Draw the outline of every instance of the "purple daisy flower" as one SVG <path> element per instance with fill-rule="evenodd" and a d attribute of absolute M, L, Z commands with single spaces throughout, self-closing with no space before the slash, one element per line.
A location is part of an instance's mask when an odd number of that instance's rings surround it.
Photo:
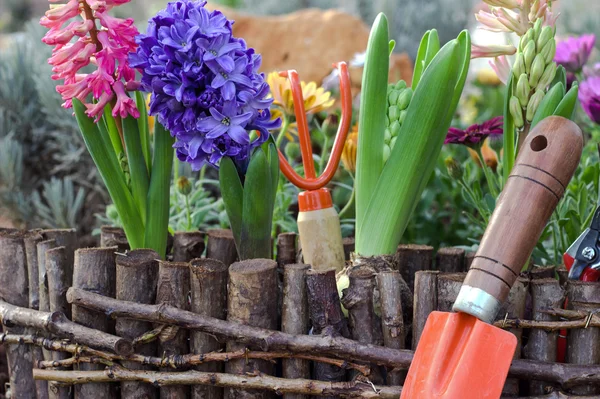
<path fill-rule="evenodd" d="M 263 75 L 258 72 L 261 57 L 241 39 L 232 36 L 232 23 L 220 11 L 210 11 L 205 8 L 206 1 L 179 0 L 171 2 L 149 21 L 147 32 L 135 38 L 139 48 L 130 58 L 131 65 L 142 72 L 142 88 L 152 93 L 149 111 L 176 139 L 175 147 L 179 159 L 190 163 L 195 171 L 207 163 L 217 166 L 223 156 L 231 156 L 240 170 L 244 170 L 251 151 L 269 138 L 269 130 L 280 126 L 280 120 L 271 121 L 270 106 L 274 100 L 267 98 L 269 91 Z M 249 133 L 254 130 L 259 131 L 258 139 L 251 141 Z"/>
<path fill-rule="evenodd" d="M 557 64 L 561 65 L 565 68 L 567 72 L 576 73 L 580 71 L 587 62 L 595 44 L 595 35 L 591 34 L 587 34 L 577 37 L 571 37 L 557 43 L 556 52 L 554 60 Z"/>
<path fill-rule="evenodd" d="M 585 80 L 580 84 L 578 96 L 581 103 L 582 107 L 593 122 L 600 124 L 600 76 L 594 76 Z"/>
<path fill-rule="evenodd" d="M 503 133 L 503 116 L 499 116 L 479 124 L 474 124 L 463 130 L 452 127 L 449 130 L 444 143 L 447 144 L 462 144 L 468 146 L 475 146 L 482 142 L 489 136 L 497 136 Z"/>

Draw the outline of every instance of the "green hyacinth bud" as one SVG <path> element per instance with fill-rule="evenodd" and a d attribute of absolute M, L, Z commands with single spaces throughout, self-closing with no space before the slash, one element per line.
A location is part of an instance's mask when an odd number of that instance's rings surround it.
<path fill-rule="evenodd" d="M 397 137 L 393 137 L 391 141 L 390 140 L 390 145 L 389 145 L 391 150 L 393 150 L 394 147 L 397 139 Z"/>
<path fill-rule="evenodd" d="M 400 116 L 398 120 L 401 126 L 403 124 L 407 114 L 407 112 L 408 111 L 404 110 L 400 112 Z"/>
<path fill-rule="evenodd" d="M 394 87 L 397 90 L 402 90 L 406 88 L 407 86 L 406 82 L 403 80 L 401 80 L 397 82 Z"/>
<path fill-rule="evenodd" d="M 536 87 L 536 90 L 545 90 L 552 82 L 553 81 L 557 71 L 557 67 L 555 63 L 551 61 L 551 63 L 547 65 L 545 70 L 544 71 L 544 72 L 540 78 L 538 83 Z"/>
<path fill-rule="evenodd" d="M 390 126 L 389 129 L 391 132 L 391 136 L 393 137 L 397 137 L 401 127 L 401 123 L 398 121 L 393 121 Z M 401 111 L 401 119 L 403 113 Z"/>
<path fill-rule="evenodd" d="M 547 64 L 552 62 L 554 58 L 556 51 L 556 41 L 554 40 L 550 40 L 542 49 L 540 53 L 546 63 Z"/>
<path fill-rule="evenodd" d="M 395 120 L 398 120 L 400 112 L 400 111 L 397 106 L 393 105 L 388 108 L 388 116 L 390 123 Z"/>
<path fill-rule="evenodd" d="M 177 180 L 176 183 L 178 192 L 183 195 L 187 195 L 186 196 L 190 194 L 192 190 L 192 185 L 188 178 L 184 176 L 180 176 Z"/>
<path fill-rule="evenodd" d="M 388 127 L 390 126 L 390 121 L 388 116 L 386 114 L 385 121 L 385 126 Z"/>
<path fill-rule="evenodd" d="M 407 109 L 411 101 L 413 92 L 411 88 L 408 88 L 403 90 L 400 94 L 398 98 L 397 104 L 400 110 L 404 110 Z"/>
<path fill-rule="evenodd" d="M 390 129 L 388 128 L 389 129 L 385 129 L 384 134 L 384 142 L 387 144 L 389 144 L 390 140 L 391 140 L 392 136 Z"/>
<path fill-rule="evenodd" d="M 383 160 L 384 164 L 386 163 L 389 158 L 391 154 L 391 149 L 389 145 L 384 145 L 383 152 Z"/>
<path fill-rule="evenodd" d="M 523 52 L 525 48 L 529 41 L 531 41 L 532 37 L 532 30 L 530 29 L 521 37 L 519 45 L 519 51 L 522 52 Z"/>
<path fill-rule="evenodd" d="M 536 87 L 540 79 L 544 72 L 546 65 L 545 61 L 541 55 L 537 55 L 534 60 L 531 69 L 529 80 L 529 87 Z"/>
<path fill-rule="evenodd" d="M 530 88 L 527 75 L 523 73 L 521 74 L 517 83 L 515 94 L 523 108 L 526 107 L 529 100 Z"/>
<path fill-rule="evenodd" d="M 554 29 L 550 26 L 547 26 L 543 27 L 540 35 L 538 39 L 537 40 L 536 44 L 538 51 L 544 47 L 550 40 L 554 38 Z"/>
<path fill-rule="evenodd" d="M 512 96 L 509 102 L 509 111 L 513 119 L 515 127 L 520 128 L 524 126 L 523 117 L 523 113 L 522 108 L 520 102 L 518 98 L 514 96 Z"/>
<path fill-rule="evenodd" d="M 515 79 L 518 79 L 520 75 L 526 73 L 526 69 L 524 59 L 524 55 L 523 53 L 519 53 L 516 57 L 515 62 L 512 69 L 513 74 Z"/>
<path fill-rule="evenodd" d="M 537 110 L 545 95 L 545 93 L 543 90 L 539 90 L 534 93 L 531 97 L 527 106 L 526 118 L 528 122 L 531 122 L 533 119 Z"/>
<path fill-rule="evenodd" d="M 533 41 L 529 41 L 523 52 L 524 62 L 525 66 L 525 70 L 528 74 L 529 73 L 534 59 L 536 55 L 536 47 L 534 42 Z"/>
<path fill-rule="evenodd" d="M 463 172 L 461 164 L 451 156 L 448 156 L 444 161 L 446 167 L 448 172 L 449 176 L 454 179 L 458 179 L 462 178 L 463 174 Z"/>
<path fill-rule="evenodd" d="M 389 90 L 388 93 L 388 104 L 396 104 L 398 100 L 399 94 L 400 96 L 400 91 L 396 90 L 392 88 L 392 90 Z"/>
<path fill-rule="evenodd" d="M 531 38 L 537 42 L 541 34 L 542 28 L 543 19 L 542 18 L 538 18 L 535 23 L 533 29 L 532 27 L 533 33 L 533 37 Z"/>

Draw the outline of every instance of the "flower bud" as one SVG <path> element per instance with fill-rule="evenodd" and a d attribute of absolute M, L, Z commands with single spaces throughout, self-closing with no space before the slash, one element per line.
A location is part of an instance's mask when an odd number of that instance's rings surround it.
<path fill-rule="evenodd" d="M 529 41 L 531 41 L 532 37 L 532 30 L 530 29 L 521 37 L 519 45 L 519 49 L 521 52 L 524 51 L 525 48 Z"/>
<path fill-rule="evenodd" d="M 384 164 L 387 162 L 391 154 L 391 149 L 389 145 L 384 145 L 383 152 L 383 160 Z"/>
<path fill-rule="evenodd" d="M 403 124 L 405 120 L 407 115 L 407 111 L 405 110 L 404 110 L 400 112 L 400 116 L 398 120 L 401 126 Z"/>
<path fill-rule="evenodd" d="M 517 56 L 512 70 L 515 78 L 519 78 L 522 74 L 526 73 L 526 68 L 524 58 L 524 54 L 520 52 Z"/>
<path fill-rule="evenodd" d="M 550 26 L 544 26 L 542 30 L 539 38 L 538 38 L 536 43 L 537 49 L 542 49 L 554 36 L 554 31 L 552 27 Z"/>
<path fill-rule="evenodd" d="M 388 116 L 390 123 L 394 121 L 394 120 L 398 120 L 400 112 L 400 111 L 396 105 L 395 105 L 388 107 Z"/>
<path fill-rule="evenodd" d="M 529 41 L 523 52 L 524 62 L 525 66 L 525 70 L 528 74 L 529 73 L 534 59 L 536 55 L 536 47 L 534 42 L 533 41 Z"/>
<path fill-rule="evenodd" d="M 523 108 L 526 107 L 529 100 L 530 88 L 527 75 L 523 73 L 521 74 L 517 83 L 515 94 Z"/>
<path fill-rule="evenodd" d="M 390 121 L 389 116 L 386 115 L 385 120 L 385 126 L 388 127 L 390 126 Z"/>
<path fill-rule="evenodd" d="M 543 90 L 539 90 L 534 93 L 531 97 L 527 106 L 526 119 L 530 122 L 532 121 L 539 106 L 543 99 L 545 95 L 545 93 Z"/>
<path fill-rule="evenodd" d="M 392 136 L 391 132 L 389 128 L 386 128 L 384 132 L 384 142 L 387 144 L 389 144 L 390 140 L 391 140 Z"/>
<path fill-rule="evenodd" d="M 555 56 L 556 50 L 556 41 L 554 40 L 550 40 L 542 49 L 540 53 L 546 63 L 547 64 L 552 62 Z"/>
<path fill-rule="evenodd" d="M 538 18 L 535 23 L 533 28 L 533 35 L 532 39 L 536 41 L 536 43 L 541 34 L 543 20 L 542 18 Z"/>
<path fill-rule="evenodd" d="M 399 121 L 394 121 L 390 126 L 389 130 L 391 131 L 391 136 L 393 137 L 397 137 L 399 133 L 401 126 L 401 125 Z M 401 113 L 401 119 L 402 117 L 402 111 Z"/>
<path fill-rule="evenodd" d="M 355 126 L 352 131 L 348 136 L 346 140 L 342 154 L 342 163 L 344 167 L 348 172 L 353 173 L 356 171 L 356 159 L 358 140 L 358 126 Z"/>
<path fill-rule="evenodd" d="M 300 158 L 301 154 L 300 147 L 298 143 L 296 142 L 288 142 L 285 146 L 284 151 L 286 155 L 286 158 L 291 160 Z"/>
<path fill-rule="evenodd" d="M 389 90 L 388 99 L 388 104 L 391 105 L 396 104 L 398 100 L 399 94 L 400 96 L 400 91 L 393 89 L 390 92 Z"/>
<path fill-rule="evenodd" d="M 407 86 L 406 82 L 403 80 L 401 80 L 397 82 L 394 87 L 397 90 L 402 90 L 406 88 Z"/>
<path fill-rule="evenodd" d="M 544 90 L 551 84 L 555 77 L 557 71 L 557 67 L 556 64 L 552 62 L 546 66 L 546 68 L 536 87 L 536 90 Z"/>
<path fill-rule="evenodd" d="M 531 69 L 529 80 L 529 87 L 536 87 L 540 79 L 544 72 L 545 68 L 545 61 L 541 55 L 537 55 L 534 60 Z"/>
<path fill-rule="evenodd" d="M 448 172 L 449 176 L 454 179 L 458 179 L 462 178 L 463 174 L 463 172 L 461 164 L 452 157 L 448 156 L 444 161 L 446 167 Z"/>
<path fill-rule="evenodd" d="M 114 221 L 119 219 L 119 214 L 117 209 L 115 205 L 113 204 L 111 204 L 106 207 L 106 215 L 109 219 Z"/>
<path fill-rule="evenodd" d="M 523 119 L 523 112 L 521 107 L 520 102 L 515 96 L 512 96 L 509 102 L 509 111 L 513 119 L 513 120 L 515 127 L 520 128 L 524 126 Z"/>
<path fill-rule="evenodd" d="M 179 193 L 186 196 L 190 194 L 192 190 L 192 185 L 188 178 L 184 176 L 180 176 L 177 180 L 176 185 L 177 185 L 177 189 Z"/>
<path fill-rule="evenodd" d="M 407 88 L 401 92 L 400 96 L 399 96 L 397 104 L 400 110 L 404 110 L 407 109 L 410 103 L 412 96 L 413 92 L 411 88 Z"/>
<path fill-rule="evenodd" d="M 390 145 L 389 145 L 391 150 L 393 150 L 394 147 L 397 140 L 397 137 L 393 137 L 391 141 L 390 140 Z"/>

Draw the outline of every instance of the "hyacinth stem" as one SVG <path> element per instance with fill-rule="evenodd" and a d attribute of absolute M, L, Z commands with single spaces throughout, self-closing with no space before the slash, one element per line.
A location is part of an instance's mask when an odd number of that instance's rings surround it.
<path fill-rule="evenodd" d="M 350 198 L 342 210 L 340 211 L 339 216 L 340 220 L 342 220 L 347 219 L 351 217 L 351 213 L 354 209 L 355 205 L 355 188 L 353 184 L 353 186 Z"/>
<path fill-rule="evenodd" d="M 154 141 L 154 157 L 151 177 L 149 187 L 147 194 L 147 205 L 145 239 L 145 248 L 154 249 L 161 257 L 161 259 L 165 259 L 168 233 L 168 227 L 170 203 L 170 190 L 173 160 L 174 154 L 173 146 L 174 140 L 169 133 L 158 121 L 155 126 Z"/>
<path fill-rule="evenodd" d="M 131 185 L 133 197 L 136 204 L 142 217 L 142 224 L 146 225 L 147 203 L 149 181 L 148 170 L 144 158 L 141 139 L 137 121 L 133 116 L 129 116 L 123 120 L 123 129 L 128 161 L 131 175 Z"/>
<path fill-rule="evenodd" d="M 282 125 L 278 134 L 276 142 L 276 149 L 280 149 L 282 141 L 286 134 L 290 124 L 289 116 L 288 118 L 284 113 L 282 116 Z"/>
<path fill-rule="evenodd" d="M 481 145 L 477 148 L 477 152 L 481 166 L 491 194 L 495 198 L 497 198 L 499 194 L 495 181 L 494 181 L 489 168 L 485 161 L 482 151 L 482 147 Z"/>

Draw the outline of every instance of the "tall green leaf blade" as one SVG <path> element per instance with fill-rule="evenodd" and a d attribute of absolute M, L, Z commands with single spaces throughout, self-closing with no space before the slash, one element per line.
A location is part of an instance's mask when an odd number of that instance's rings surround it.
<path fill-rule="evenodd" d="M 105 143 L 100 136 L 100 132 L 94 121 L 85 114 L 86 107 L 76 98 L 73 102 L 73 106 L 78 124 L 88 150 L 102 177 L 111 198 L 116 207 L 123 224 L 127 238 L 132 249 L 143 248 L 144 242 L 144 229 L 141 216 L 126 183 L 118 165 L 111 161 L 110 150 L 106 148 Z"/>
<path fill-rule="evenodd" d="M 551 88 L 546 94 L 538 107 L 530 126 L 533 128 L 542 120 L 551 115 L 553 115 L 555 110 L 560 103 L 565 94 L 565 89 L 562 83 L 559 82 Z"/>
<path fill-rule="evenodd" d="M 147 208 L 147 202 L 149 183 L 149 176 L 143 153 L 141 140 L 137 120 L 130 115 L 122 121 L 124 139 L 130 171 L 131 179 L 132 194 L 140 213 L 143 217 L 142 223 L 145 225 L 146 220 Z"/>
<path fill-rule="evenodd" d="M 412 99 L 392 153 L 377 183 L 363 221 L 357 227 L 356 252 L 363 256 L 391 254 L 395 251 L 417 201 L 420 197 L 423 180 L 429 179 L 439 154 L 451 120 L 449 116 L 455 112 L 448 104 L 448 99 L 454 97 L 454 91 L 462 76 L 463 60 L 458 58 L 464 51 L 455 39 L 444 46 L 425 71 Z"/>
<path fill-rule="evenodd" d="M 135 97 L 137 108 L 140 113 L 140 117 L 137 119 L 143 153 L 149 175 L 151 173 L 152 159 L 151 152 L 150 139 L 150 135 L 148 121 L 148 116 L 144 94 L 140 91 L 136 91 L 135 93 L 136 99 Z"/>
<path fill-rule="evenodd" d="M 578 84 L 574 83 L 569 91 L 563 98 L 554 111 L 553 115 L 564 117 L 568 119 L 572 119 L 577 102 L 578 98 Z"/>
<path fill-rule="evenodd" d="M 219 178 L 221 193 L 235 241 L 239 253 L 240 244 L 243 209 L 244 190 L 237 170 L 231 158 L 227 157 L 223 157 L 220 162 L 219 171 Z"/>
<path fill-rule="evenodd" d="M 362 222 L 370 199 L 383 168 L 383 157 L 385 124 L 387 101 L 387 90 L 389 63 L 389 55 L 388 24 L 386 16 L 380 13 L 373 24 L 369 38 L 363 74 L 359 120 L 359 127 L 356 174 L 356 219 L 357 225 Z"/>
<path fill-rule="evenodd" d="M 513 94 L 513 73 L 511 72 L 506 87 L 506 95 L 504 103 L 503 143 L 503 151 L 502 162 L 503 180 L 506 184 L 516 158 L 515 147 L 516 143 L 514 122 L 509 109 L 509 101 Z"/>
<path fill-rule="evenodd" d="M 157 123 L 155 128 L 154 141 L 154 155 L 152 172 L 149 187 L 147 191 L 147 206 L 145 237 L 145 247 L 155 250 L 165 260 L 168 234 L 168 228 L 170 205 L 170 191 L 172 170 L 174 151 L 173 147 L 174 140 L 165 128 L 161 124 Z"/>
<path fill-rule="evenodd" d="M 270 166 L 265 153 L 260 147 L 254 151 L 245 176 L 242 223 L 240 238 L 240 248 L 238 248 L 238 254 L 241 260 L 260 258 L 271 258 L 271 231 L 273 211 L 272 200 L 276 189 L 272 185 Z"/>
<path fill-rule="evenodd" d="M 118 129 L 115 119 L 112 115 L 112 108 L 110 104 L 107 104 L 104 109 L 104 114 L 103 118 L 106 124 L 108 134 L 113 148 L 117 158 L 124 152 L 122 140 L 120 135 Z"/>

